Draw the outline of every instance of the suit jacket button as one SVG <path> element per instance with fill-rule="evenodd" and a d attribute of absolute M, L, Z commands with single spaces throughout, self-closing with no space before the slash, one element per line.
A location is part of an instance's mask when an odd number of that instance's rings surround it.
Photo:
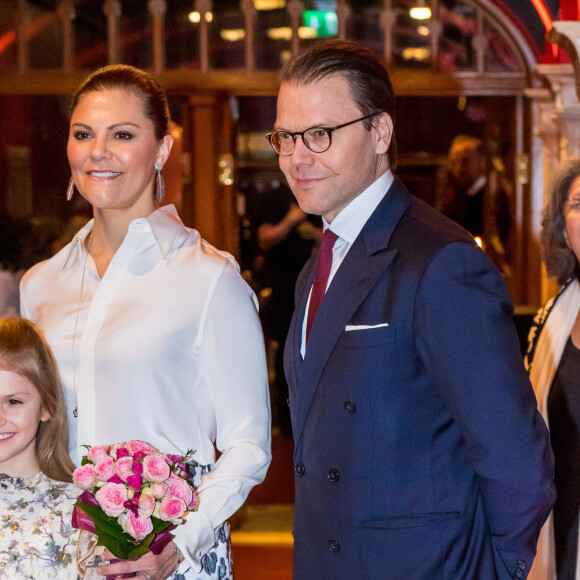
<path fill-rule="evenodd" d="M 329 542 L 328 540 L 328 547 L 331 552 L 339 552 L 340 550 L 340 545 L 338 541 L 334 540 L 330 540 Z"/>
<path fill-rule="evenodd" d="M 300 462 L 295 465 L 295 474 L 298 476 L 303 476 L 305 472 L 305 467 L 303 463 Z"/>
<path fill-rule="evenodd" d="M 350 401 L 346 401 L 343 405 L 344 410 L 348 413 L 352 414 L 356 413 L 357 409 L 355 404 L 354 403 Z"/>
<path fill-rule="evenodd" d="M 526 565 L 524 561 L 518 561 L 517 567 L 522 570 L 525 570 L 526 566 Z"/>
<path fill-rule="evenodd" d="M 338 481 L 340 476 L 339 475 L 339 471 L 334 468 L 329 469 L 327 476 L 330 481 L 330 482 L 334 483 Z"/>

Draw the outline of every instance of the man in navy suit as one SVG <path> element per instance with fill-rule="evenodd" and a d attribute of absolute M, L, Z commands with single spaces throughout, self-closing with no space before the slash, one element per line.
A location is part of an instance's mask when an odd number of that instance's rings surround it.
<path fill-rule="evenodd" d="M 522 362 L 517 334 L 513 325 L 511 300 L 501 275 L 465 230 L 411 195 L 390 169 L 395 163 L 394 96 L 388 74 L 372 53 L 352 42 L 334 40 L 311 46 L 292 60 L 283 70 L 274 131 L 268 136 L 299 205 L 306 213 L 322 215 L 326 239 L 337 238 L 308 262 L 297 281 L 295 311 L 285 350 L 285 368 L 290 390 L 296 483 L 294 535 L 294 577 L 298 580 L 378 579 L 399 580 L 501 580 L 525 578 L 534 557 L 539 531 L 553 504 L 553 464 L 546 427 L 536 410 L 534 396 Z M 316 316 L 309 312 L 317 262 L 322 269 L 328 254 L 333 263 Z"/>

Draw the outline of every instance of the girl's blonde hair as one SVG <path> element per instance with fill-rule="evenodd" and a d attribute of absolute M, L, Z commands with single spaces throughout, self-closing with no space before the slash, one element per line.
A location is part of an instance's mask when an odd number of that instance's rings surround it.
<path fill-rule="evenodd" d="M 42 406 L 50 415 L 49 419 L 40 423 L 36 439 L 36 454 L 41 471 L 48 477 L 55 480 L 66 482 L 72 481 L 73 463 L 68 453 L 69 436 L 66 408 L 59 374 L 53 354 L 48 344 L 33 324 L 25 319 L 15 318 L 0 319 L 0 368 L 17 374 L 27 379 L 36 389 L 40 395 Z"/>

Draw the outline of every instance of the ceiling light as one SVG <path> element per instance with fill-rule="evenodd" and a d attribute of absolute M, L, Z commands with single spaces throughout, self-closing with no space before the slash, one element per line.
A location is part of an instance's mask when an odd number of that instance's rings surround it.
<path fill-rule="evenodd" d="M 197 11 L 193 11 L 188 14 L 188 20 L 193 23 L 199 23 L 201 19 L 201 14 Z M 208 11 L 204 13 L 204 18 L 207 23 L 212 22 L 213 18 L 213 13 Z"/>
<path fill-rule="evenodd" d="M 279 27 L 277 28 L 271 28 L 267 30 L 266 34 L 270 39 L 275 40 L 283 40 L 287 41 L 291 40 L 292 36 L 292 27 Z M 298 30 L 298 37 L 302 39 L 309 39 L 316 38 L 318 34 L 316 29 L 302 26 Z"/>
<path fill-rule="evenodd" d="M 220 37 L 224 40 L 232 42 L 240 41 L 245 38 L 245 29 L 222 29 L 220 32 Z"/>
<path fill-rule="evenodd" d="M 409 13 L 410 17 L 416 20 L 425 20 L 430 19 L 432 15 L 431 10 L 426 4 L 425 0 L 417 0 L 417 4 L 410 9 Z"/>
<path fill-rule="evenodd" d="M 421 61 L 427 59 L 429 56 L 430 52 L 428 48 L 414 47 L 408 47 L 403 50 L 402 55 L 404 60 L 412 60 Z"/>
<path fill-rule="evenodd" d="M 269 38 L 273 40 L 290 40 L 292 36 L 292 31 L 291 27 L 279 27 L 277 28 L 269 28 L 266 33 Z"/>
<path fill-rule="evenodd" d="M 280 9 L 285 7 L 285 0 L 253 0 L 255 9 L 261 11 Z"/>
<path fill-rule="evenodd" d="M 318 30 L 314 28 L 310 27 L 303 26 L 299 28 L 298 33 L 299 38 L 304 39 L 309 39 L 316 38 L 318 35 Z"/>

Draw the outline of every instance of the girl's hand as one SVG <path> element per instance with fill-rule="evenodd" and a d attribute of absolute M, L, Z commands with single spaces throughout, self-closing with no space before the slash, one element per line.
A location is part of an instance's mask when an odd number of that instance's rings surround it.
<path fill-rule="evenodd" d="M 121 560 L 99 566 L 97 572 L 111 580 L 118 578 L 129 577 L 141 580 L 165 580 L 171 576 L 176 570 L 182 558 L 180 552 L 176 550 L 176 545 L 171 541 L 158 556 L 150 552 L 134 560 Z M 110 560 L 115 560 L 115 557 L 106 549 L 103 555 L 103 559 Z"/>

